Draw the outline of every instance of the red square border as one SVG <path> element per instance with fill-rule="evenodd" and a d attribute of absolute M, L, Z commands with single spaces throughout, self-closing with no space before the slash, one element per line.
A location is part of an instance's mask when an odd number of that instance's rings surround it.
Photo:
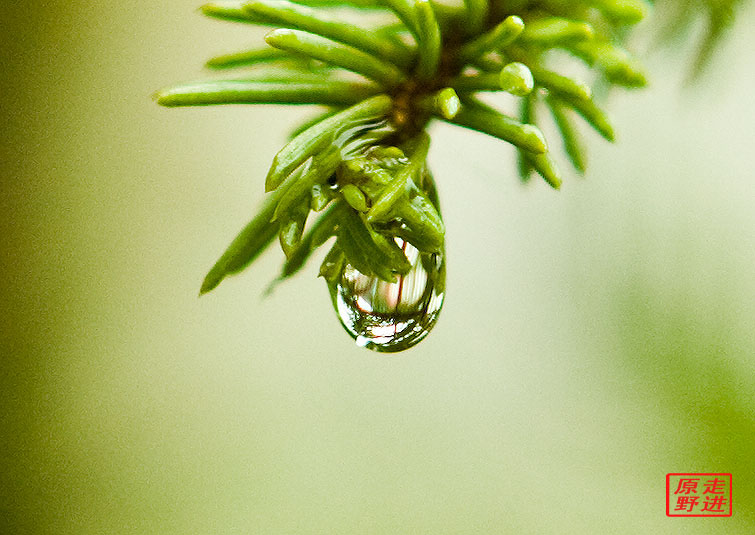
<path fill-rule="evenodd" d="M 731 517 L 733 513 L 732 498 L 732 494 L 733 478 L 731 473 L 670 473 L 666 475 L 666 516 L 671 518 L 678 517 Z M 670 482 L 672 476 L 692 476 L 696 477 L 705 476 L 725 476 L 729 478 L 729 492 L 728 496 L 729 500 L 729 510 L 728 514 L 671 514 L 670 507 Z"/>

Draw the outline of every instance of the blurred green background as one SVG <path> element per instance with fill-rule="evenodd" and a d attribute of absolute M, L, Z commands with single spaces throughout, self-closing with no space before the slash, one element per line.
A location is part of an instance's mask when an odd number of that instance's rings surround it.
<path fill-rule="evenodd" d="M 265 299 L 261 296 L 283 256 L 275 247 L 251 269 L 198 300 L 200 280 L 260 201 L 267 165 L 304 108 L 238 107 L 162 110 L 149 99 L 153 90 L 176 81 L 201 77 L 203 58 L 258 42 L 261 32 L 201 18 L 192 2 L 31 2 L 2 7 L 2 134 L 0 342 L 0 532 L 9 534 L 442 533 L 583 533 L 742 534 L 755 532 L 755 175 L 753 168 L 755 62 L 752 7 L 743 13 L 711 70 L 695 88 L 681 88 L 692 46 L 652 53 L 647 60 L 653 83 L 646 91 L 615 94 L 611 107 L 620 139 L 613 147 L 590 135 L 591 165 L 586 180 L 571 177 L 558 194 L 539 181 L 524 189 L 517 182 L 511 147 L 474 133 L 436 125 L 431 155 L 448 229 L 448 293 L 444 311 L 433 334 L 412 351 L 390 356 L 357 349 L 339 325 L 315 265 Z M 733 518 L 665 518 L 666 472 L 733 472 Z"/>

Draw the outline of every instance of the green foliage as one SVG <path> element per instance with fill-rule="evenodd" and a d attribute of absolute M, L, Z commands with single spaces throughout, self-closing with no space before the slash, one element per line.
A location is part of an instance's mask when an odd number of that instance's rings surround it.
<path fill-rule="evenodd" d="M 709 62 L 723 36 L 733 23 L 738 9 L 744 4 L 746 0 L 653 0 L 658 9 L 663 15 L 661 23 L 663 27 L 663 40 L 670 41 L 684 35 L 694 23 L 700 19 L 704 20 L 704 32 L 702 40 L 697 46 L 697 50 L 690 74 L 691 79 L 700 75 L 705 67 Z"/>
<path fill-rule="evenodd" d="M 420 0 L 259 0 L 210 3 L 201 8 L 205 15 L 230 21 L 275 27 L 264 39 L 273 48 L 242 51 L 209 59 L 207 66 L 218 70 L 243 69 L 235 79 L 182 84 L 157 92 L 157 102 L 166 106 L 254 103 L 318 104 L 329 106 L 329 111 L 297 129 L 291 141 L 275 156 L 264 186 L 269 195 L 260 212 L 230 246 L 205 279 L 201 294 L 215 288 L 224 277 L 246 267 L 277 235 L 287 258 L 281 278 L 297 273 L 315 249 L 333 237 L 337 238 L 320 271 L 324 275 L 345 260 L 362 271 L 390 282 L 409 268 L 393 238 L 402 238 L 424 253 L 443 251 L 444 224 L 422 181 L 427 172 L 428 137 L 424 132 L 430 121 L 439 120 L 497 137 L 517 147 L 523 180 L 534 170 L 556 189 L 563 180 L 542 131 L 536 125 L 536 108 L 544 101 L 551 110 L 569 160 L 578 172 L 585 172 L 585 156 L 575 115 L 611 142 L 615 134 L 605 112 L 594 98 L 588 82 L 632 89 L 647 84 L 643 69 L 625 48 L 626 28 L 642 20 L 651 7 L 643 0 L 465 0 L 454 4 Z M 567 77 L 552 60 L 554 50 L 568 53 L 585 64 L 590 81 Z M 514 116 L 479 100 L 478 93 L 505 92 L 522 100 Z M 306 233 L 305 227 L 310 211 L 320 212 L 330 205 Z M 383 16 L 363 23 L 357 22 L 366 11 Z M 720 34 L 721 22 L 712 26 L 710 39 Z M 711 7 L 711 20 L 720 20 L 718 13 Z M 708 6 L 736 3 L 708 1 Z"/>

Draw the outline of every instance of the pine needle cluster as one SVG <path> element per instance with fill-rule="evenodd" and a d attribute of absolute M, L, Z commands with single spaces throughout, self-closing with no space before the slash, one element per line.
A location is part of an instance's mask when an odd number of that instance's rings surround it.
<path fill-rule="evenodd" d="M 327 280 L 347 263 L 366 275 L 393 282 L 411 268 L 398 244 L 407 241 L 422 253 L 443 253 L 444 231 L 435 186 L 426 161 L 430 140 L 425 128 L 434 119 L 494 136 L 516 147 L 522 180 L 535 172 L 557 189 L 563 180 L 535 113 L 547 108 L 555 121 L 567 156 L 576 171 L 584 171 L 586 163 L 579 131 L 583 123 L 611 142 L 615 132 L 593 93 L 593 88 L 637 88 L 647 84 L 642 65 L 624 48 L 628 30 L 647 15 L 651 5 L 644 0 L 422 0 L 254 0 L 209 3 L 200 10 L 209 17 L 238 23 L 272 27 L 265 39 L 268 46 L 211 58 L 208 68 L 237 73 L 228 79 L 179 84 L 156 93 L 158 104 L 171 107 L 223 104 L 315 104 L 327 107 L 325 112 L 302 125 L 274 158 L 265 182 L 266 198 L 260 210 L 229 247 L 205 278 L 200 293 L 211 291 L 228 275 L 241 271 L 277 237 L 286 256 L 281 275 L 285 279 L 298 271 L 317 247 L 337 237 L 320 269 Z M 519 102 L 514 111 L 504 111 L 485 95 L 498 92 L 512 95 Z M 563 57 L 573 58 L 585 78 L 570 77 L 560 68 Z"/>

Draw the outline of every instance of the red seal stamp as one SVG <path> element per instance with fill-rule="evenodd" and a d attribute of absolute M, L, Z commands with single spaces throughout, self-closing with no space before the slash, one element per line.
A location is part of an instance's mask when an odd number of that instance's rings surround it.
<path fill-rule="evenodd" d="M 727 517 L 732 516 L 732 473 L 671 473 L 666 475 L 666 515 L 670 517 Z"/>

